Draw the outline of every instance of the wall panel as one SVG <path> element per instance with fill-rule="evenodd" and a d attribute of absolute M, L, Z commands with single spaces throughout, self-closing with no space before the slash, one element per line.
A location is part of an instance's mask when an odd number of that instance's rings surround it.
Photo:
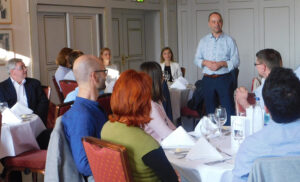
<path fill-rule="evenodd" d="M 267 48 L 273 48 L 279 51 L 281 54 L 283 61 L 283 65 L 288 67 L 290 64 L 290 27 L 289 7 L 266 7 L 264 10 L 264 47 Z"/>
<path fill-rule="evenodd" d="M 235 39 L 238 46 L 239 53 L 240 59 L 240 63 L 239 70 L 241 71 L 239 77 L 239 85 L 241 85 L 246 86 L 251 85 L 252 76 L 254 73 L 254 69 L 255 69 L 253 64 L 255 61 L 255 53 L 254 49 L 255 41 L 255 30 L 254 13 L 254 9 L 244 9 L 240 8 L 242 9 L 229 9 L 229 31 L 228 33 Z M 242 19 L 245 21 L 240 21 L 240 19 Z"/>

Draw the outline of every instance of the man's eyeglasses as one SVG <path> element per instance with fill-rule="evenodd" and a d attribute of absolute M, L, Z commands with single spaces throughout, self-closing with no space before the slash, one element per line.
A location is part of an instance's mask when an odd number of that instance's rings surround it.
<path fill-rule="evenodd" d="M 96 70 L 93 72 L 104 72 L 106 75 L 108 72 L 108 70 L 106 69 L 104 70 Z"/>
<path fill-rule="evenodd" d="M 27 68 L 27 66 L 23 65 L 24 66 L 15 67 L 16 70 L 26 70 Z"/>
<path fill-rule="evenodd" d="M 261 65 L 263 63 L 254 63 L 255 68 L 257 65 Z"/>

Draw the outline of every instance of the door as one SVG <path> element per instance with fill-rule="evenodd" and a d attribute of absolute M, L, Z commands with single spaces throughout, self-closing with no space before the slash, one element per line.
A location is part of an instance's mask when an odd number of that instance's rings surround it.
<path fill-rule="evenodd" d="M 41 81 L 43 85 L 50 85 L 52 89 L 51 96 L 51 100 L 55 103 L 59 103 L 56 91 L 52 81 L 52 77 L 55 73 L 57 66 L 55 63 L 56 58 L 60 50 L 64 47 L 68 47 L 80 50 L 87 54 L 98 55 L 100 47 L 100 34 L 102 30 L 99 30 L 99 17 L 102 17 L 102 13 L 101 9 L 93 8 L 69 7 L 41 6 L 38 7 L 38 28 L 39 56 Z"/>
<path fill-rule="evenodd" d="M 113 46 L 112 50 L 113 56 L 113 62 L 118 65 L 121 72 L 128 69 L 132 69 L 139 70 L 140 64 L 145 61 L 145 45 L 144 22 L 144 13 L 140 11 L 130 10 L 113 10 L 112 27 L 113 33 L 112 31 L 113 37 Z"/>

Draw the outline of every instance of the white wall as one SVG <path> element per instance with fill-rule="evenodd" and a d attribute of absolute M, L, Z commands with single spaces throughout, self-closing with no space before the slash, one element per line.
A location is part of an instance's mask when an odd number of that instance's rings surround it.
<path fill-rule="evenodd" d="M 13 47 L 16 57 L 18 57 L 23 58 L 25 62 L 29 62 L 28 66 L 29 66 L 28 76 L 32 76 L 31 75 L 32 66 L 30 56 L 31 58 L 30 41 L 30 37 L 29 18 L 29 14 L 27 11 L 27 1 L 23 0 L 19 0 L 15 1 L 13 0 L 12 3 L 12 24 L 0 24 L 0 28 L 8 28 L 12 29 L 13 33 Z M 0 66 L 0 81 L 2 81 L 8 78 L 8 75 L 5 66 Z"/>
<path fill-rule="evenodd" d="M 236 41 L 238 46 L 240 57 L 240 64 L 239 85 L 245 86 L 250 88 L 252 78 L 257 75 L 256 71 L 253 65 L 256 58 L 255 53 L 259 50 L 265 48 L 273 48 L 277 50 L 281 53 L 283 60 L 283 65 L 294 69 L 300 62 L 300 36 L 296 33 L 300 31 L 300 0 L 177 0 L 178 12 L 178 33 L 179 61 L 187 70 L 186 77 L 192 82 L 202 78 L 202 71 L 194 65 L 193 61 L 197 45 L 200 39 L 210 31 L 207 24 L 209 12 L 217 11 L 222 14 L 224 21 L 223 31 L 232 36 Z"/>

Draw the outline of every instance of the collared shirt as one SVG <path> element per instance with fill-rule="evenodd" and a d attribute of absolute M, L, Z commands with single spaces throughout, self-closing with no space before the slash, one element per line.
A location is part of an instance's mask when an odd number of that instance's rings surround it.
<path fill-rule="evenodd" d="M 18 102 L 27 107 L 28 107 L 27 97 L 24 85 L 26 83 L 26 79 L 23 80 L 21 84 L 20 84 L 10 77 L 11 80 L 13 84 L 16 91 L 17 97 L 17 102 Z"/>
<path fill-rule="evenodd" d="M 246 138 L 244 142 L 242 143 L 238 152 L 236 156 L 235 162 L 235 166 L 232 172 L 233 174 L 233 181 L 235 182 L 242 181 L 246 182 L 248 178 L 249 173 L 255 160 L 259 158 L 274 157 L 289 156 L 293 156 L 300 155 L 300 119 L 299 119 L 291 123 L 283 124 L 276 123 L 271 120 L 270 123 L 261 130 L 254 134 Z"/>
<path fill-rule="evenodd" d="M 82 137 L 90 136 L 100 138 L 100 133 L 102 128 L 104 124 L 107 120 L 107 118 L 103 111 L 99 107 L 98 102 L 79 97 L 76 97 L 75 101 L 71 108 L 63 115 L 62 120 L 63 125 L 66 138 L 68 140 L 74 161 L 79 172 L 85 176 L 89 176 L 93 174 L 92 173 L 88 161 L 84 148 L 81 141 Z"/>
<path fill-rule="evenodd" d="M 59 65 L 55 73 L 55 78 L 58 85 L 60 89 L 61 90 L 60 86 L 59 81 L 64 79 L 65 75 L 70 71 L 71 71 L 71 69 L 66 67 L 60 66 Z"/>
<path fill-rule="evenodd" d="M 260 105 L 263 110 L 264 108 L 264 100 L 262 94 L 262 90 L 265 82 L 265 78 L 262 78 L 261 83 L 261 85 L 254 90 L 255 96 L 259 98 L 260 100 Z"/>
<path fill-rule="evenodd" d="M 212 33 L 210 33 L 201 39 L 198 45 L 197 50 L 195 56 L 194 63 L 198 66 L 203 69 L 203 73 L 211 75 L 214 74 L 224 74 L 228 73 L 235 68 L 239 67 L 239 58 L 238 49 L 236 44 L 234 40 L 228 35 L 224 33 L 223 33 L 217 38 L 214 37 Z M 206 67 L 203 68 L 202 63 L 204 61 L 202 60 L 218 61 L 216 62 L 225 61 L 227 62 L 227 67 L 223 67 L 216 71 L 211 70 Z"/>

